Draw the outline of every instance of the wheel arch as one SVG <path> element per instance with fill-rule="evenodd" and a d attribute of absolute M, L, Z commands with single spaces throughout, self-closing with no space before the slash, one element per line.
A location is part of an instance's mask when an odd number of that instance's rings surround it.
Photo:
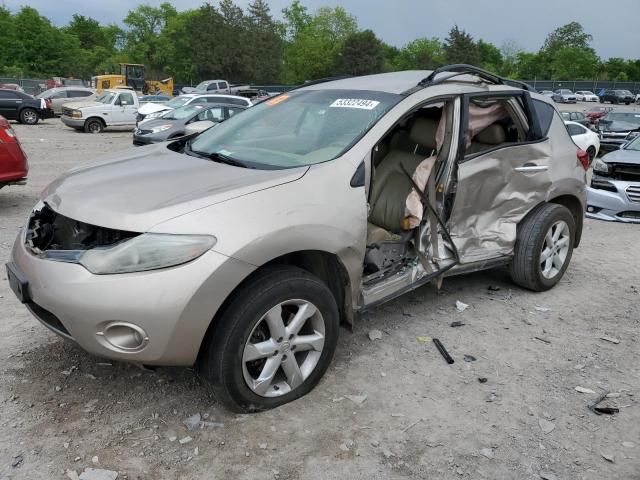
<path fill-rule="evenodd" d="M 100 121 L 104 129 L 107 126 L 105 121 L 102 117 L 98 116 L 91 116 L 87 118 L 84 123 L 84 126 L 85 128 L 88 123 L 89 122 L 93 120 L 97 120 Z"/>
<path fill-rule="evenodd" d="M 570 211 L 575 222 L 576 229 L 574 243 L 574 248 L 578 247 L 580 243 L 583 229 L 584 219 L 584 209 L 580 200 L 575 195 L 561 195 L 553 198 L 548 201 L 549 203 L 553 203 L 565 206 Z"/>
<path fill-rule="evenodd" d="M 283 254 L 264 263 L 248 275 L 236 285 L 213 316 L 199 347 L 198 358 L 202 352 L 206 341 L 214 334 L 220 318 L 224 313 L 233 299 L 244 286 L 257 275 L 262 273 L 267 268 L 280 265 L 294 266 L 314 275 L 324 282 L 333 294 L 337 304 L 341 323 L 351 330 L 354 322 L 354 313 L 352 305 L 351 282 L 346 267 L 337 255 L 329 252 L 318 250 L 301 250 Z"/>

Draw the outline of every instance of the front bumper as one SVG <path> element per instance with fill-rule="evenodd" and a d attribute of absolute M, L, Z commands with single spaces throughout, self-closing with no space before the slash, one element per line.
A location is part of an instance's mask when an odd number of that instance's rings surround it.
<path fill-rule="evenodd" d="M 22 277 L 28 281 L 26 306 L 39 321 L 56 333 L 74 341 L 90 353 L 106 358 L 151 365 L 192 365 L 196 360 L 200 346 L 209 325 L 218 309 L 233 290 L 256 267 L 210 250 L 194 261 L 180 266 L 147 272 L 111 275 L 94 275 L 80 265 L 40 259 L 26 250 L 21 232 L 14 245 L 11 261 Z M 139 349 L 132 351 L 120 348 L 112 344 L 103 333 L 116 324 L 127 324 L 139 329 L 147 338 Z"/>
<path fill-rule="evenodd" d="M 55 110 L 47 108 L 49 109 L 41 109 L 39 113 L 40 118 L 43 119 L 53 118 L 56 116 L 54 111 Z"/>
<path fill-rule="evenodd" d="M 153 133 L 149 134 L 138 134 L 134 130 L 133 139 L 133 146 L 141 146 L 154 144 L 159 143 L 166 141 L 166 135 L 163 135 L 163 132 L 157 133 L 158 134 Z"/>
<path fill-rule="evenodd" d="M 609 221 L 616 221 L 630 223 L 640 223 L 640 183 L 607 179 L 606 177 L 594 177 L 593 181 L 603 181 L 608 182 L 616 188 L 616 192 L 593 188 L 591 187 L 587 188 L 587 208 L 586 217 L 591 218 Z"/>
<path fill-rule="evenodd" d="M 84 128 L 84 124 L 85 120 L 84 118 L 73 118 L 63 115 L 61 118 L 62 122 L 66 125 L 75 129 Z"/>

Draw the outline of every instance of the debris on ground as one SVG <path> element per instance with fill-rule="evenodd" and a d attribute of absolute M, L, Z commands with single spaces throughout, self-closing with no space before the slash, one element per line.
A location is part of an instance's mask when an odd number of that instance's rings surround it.
<path fill-rule="evenodd" d="M 537 336 L 536 336 L 533 338 L 547 344 L 551 344 L 551 341 L 543 337 Z"/>
<path fill-rule="evenodd" d="M 477 360 L 476 357 L 475 357 L 471 355 L 465 354 L 463 358 L 465 362 L 469 362 L 467 363 L 473 362 Z"/>
<path fill-rule="evenodd" d="M 387 449 L 386 448 L 383 452 L 383 454 L 385 457 L 386 458 L 394 457 L 395 455 L 394 453 Z"/>
<path fill-rule="evenodd" d="M 432 338 L 428 336 L 417 336 L 416 339 L 418 342 L 423 343 L 428 343 L 432 341 Z"/>
<path fill-rule="evenodd" d="M 452 327 L 460 327 L 465 325 L 466 324 L 462 321 L 454 321 L 449 325 Z"/>
<path fill-rule="evenodd" d="M 379 340 L 382 339 L 382 335 L 383 336 L 381 331 L 376 329 L 373 329 L 369 331 L 368 336 L 371 341 Z"/>
<path fill-rule="evenodd" d="M 540 472 L 539 475 L 542 480 L 558 480 L 558 478 L 554 473 L 550 472 Z"/>
<path fill-rule="evenodd" d="M 591 394 L 595 394 L 595 391 L 592 390 L 584 387 L 578 386 L 577 387 L 576 385 L 575 390 L 580 393 Z"/>
<path fill-rule="evenodd" d="M 602 457 L 607 461 L 611 463 L 614 463 L 614 455 L 608 454 L 602 454 Z"/>
<path fill-rule="evenodd" d="M 190 431 L 194 431 L 200 428 L 201 427 L 202 419 L 200 413 L 198 413 L 188 417 L 183 423 L 189 432 Z"/>
<path fill-rule="evenodd" d="M 493 292 L 502 290 L 501 289 L 501 287 L 497 285 L 490 285 L 489 287 L 488 285 L 488 290 Z"/>
<path fill-rule="evenodd" d="M 436 347 L 448 364 L 453 364 L 454 360 L 449 354 L 442 343 L 436 338 L 437 339 L 433 339 L 433 342 Z"/>
<path fill-rule="evenodd" d="M 550 312 L 551 310 L 551 308 L 538 306 L 534 306 L 535 310 L 539 312 Z"/>
<path fill-rule="evenodd" d="M 462 312 L 466 310 L 469 306 L 469 305 L 457 300 L 455 305 L 458 312 Z"/>
<path fill-rule="evenodd" d="M 118 472 L 109 470 L 89 468 L 87 468 L 79 475 L 79 480 L 116 480 L 118 476 Z"/>
<path fill-rule="evenodd" d="M 19 455 L 14 456 L 12 460 L 11 465 L 13 468 L 17 468 L 18 467 L 23 463 L 24 459 L 22 454 L 17 454 Z"/>
<path fill-rule="evenodd" d="M 620 340 L 618 338 L 605 336 L 601 336 L 600 339 L 614 344 L 619 344 L 620 342 Z"/>
<path fill-rule="evenodd" d="M 481 383 L 486 383 L 488 380 L 488 378 L 484 377 L 478 377 L 478 381 Z"/>
<path fill-rule="evenodd" d="M 358 404 L 362 404 L 367 399 L 367 395 L 344 395 L 344 397 L 350 400 L 354 403 Z"/>
<path fill-rule="evenodd" d="M 612 415 L 620 411 L 618 407 L 610 405 L 601 405 L 602 402 L 609 398 L 609 393 L 605 392 L 604 394 L 600 395 L 596 401 L 592 404 L 588 406 L 589 410 L 598 415 L 605 414 Z"/>
<path fill-rule="evenodd" d="M 539 425 L 541 430 L 545 435 L 550 433 L 556 428 L 555 424 L 545 419 L 541 418 L 539 420 Z"/>
<path fill-rule="evenodd" d="M 494 392 L 490 392 L 489 394 L 485 396 L 485 402 L 489 402 L 490 403 L 495 401 L 499 398 L 497 394 Z"/>
<path fill-rule="evenodd" d="M 632 442 L 628 441 L 624 441 L 623 443 L 622 441 L 622 446 L 626 448 L 634 448 L 635 446 L 636 445 Z"/>
<path fill-rule="evenodd" d="M 69 469 L 67 470 L 66 471 L 66 476 L 71 480 L 79 480 L 79 478 L 78 474 L 75 470 L 71 470 Z"/>
<path fill-rule="evenodd" d="M 480 454 L 485 457 L 489 459 L 493 459 L 494 457 L 494 453 L 493 449 L 489 448 L 484 448 L 480 450 Z"/>
<path fill-rule="evenodd" d="M 179 441 L 180 444 L 183 445 L 189 443 L 193 440 L 192 437 L 188 436 L 181 438 Z"/>
<path fill-rule="evenodd" d="M 97 464 L 99 463 L 99 457 L 97 456 L 93 456 L 92 459 L 92 463 Z"/>
<path fill-rule="evenodd" d="M 201 421 L 200 424 L 202 428 L 222 428 L 226 425 L 225 424 L 221 422 L 207 421 Z"/>

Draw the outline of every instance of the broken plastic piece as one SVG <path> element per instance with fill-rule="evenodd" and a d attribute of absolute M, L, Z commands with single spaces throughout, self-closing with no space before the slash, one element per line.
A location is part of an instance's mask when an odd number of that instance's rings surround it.
<path fill-rule="evenodd" d="M 448 364 L 453 364 L 454 360 L 449 354 L 441 342 L 437 338 L 433 338 L 433 342 L 436 346 L 438 350 L 441 354 Z"/>

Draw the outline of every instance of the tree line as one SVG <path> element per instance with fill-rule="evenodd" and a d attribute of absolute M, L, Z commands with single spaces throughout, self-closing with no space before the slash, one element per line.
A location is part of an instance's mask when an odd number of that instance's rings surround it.
<path fill-rule="evenodd" d="M 296 0 L 283 10 L 281 20 L 274 19 L 266 0 L 254 0 L 243 10 L 231 0 L 220 0 L 217 4 L 205 3 L 197 9 L 178 11 L 168 2 L 157 6 L 141 5 L 129 11 L 120 26 L 113 24 L 104 25 L 92 18 L 75 14 L 67 25 L 58 27 L 32 7 L 23 7 L 15 13 L 0 5 L 0 76 L 39 77 L 63 76 L 87 79 L 95 74 L 118 73 L 118 62 L 143 63 L 147 68 L 147 75 L 157 79 L 172 75 L 177 83 L 194 83 L 204 79 L 221 78 L 240 83 L 269 84 L 281 83 L 296 84 L 308 80 L 339 75 L 357 75 L 409 69 L 432 69 L 445 64 L 469 63 L 511 78 L 529 79 L 640 81 L 640 60 L 618 58 L 600 59 L 591 45 L 593 39 L 578 22 L 572 22 L 549 33 L 538 52 L 527 52 L 512 40 L 498 46 L 473 36 L 455 25 L 444 40 L 434 37 L 418 38 L 399 48 L 385 43 L 373 31 L 359 28 L 356 18 L 341 7 L 323 7 L 313 12 Z"/>

